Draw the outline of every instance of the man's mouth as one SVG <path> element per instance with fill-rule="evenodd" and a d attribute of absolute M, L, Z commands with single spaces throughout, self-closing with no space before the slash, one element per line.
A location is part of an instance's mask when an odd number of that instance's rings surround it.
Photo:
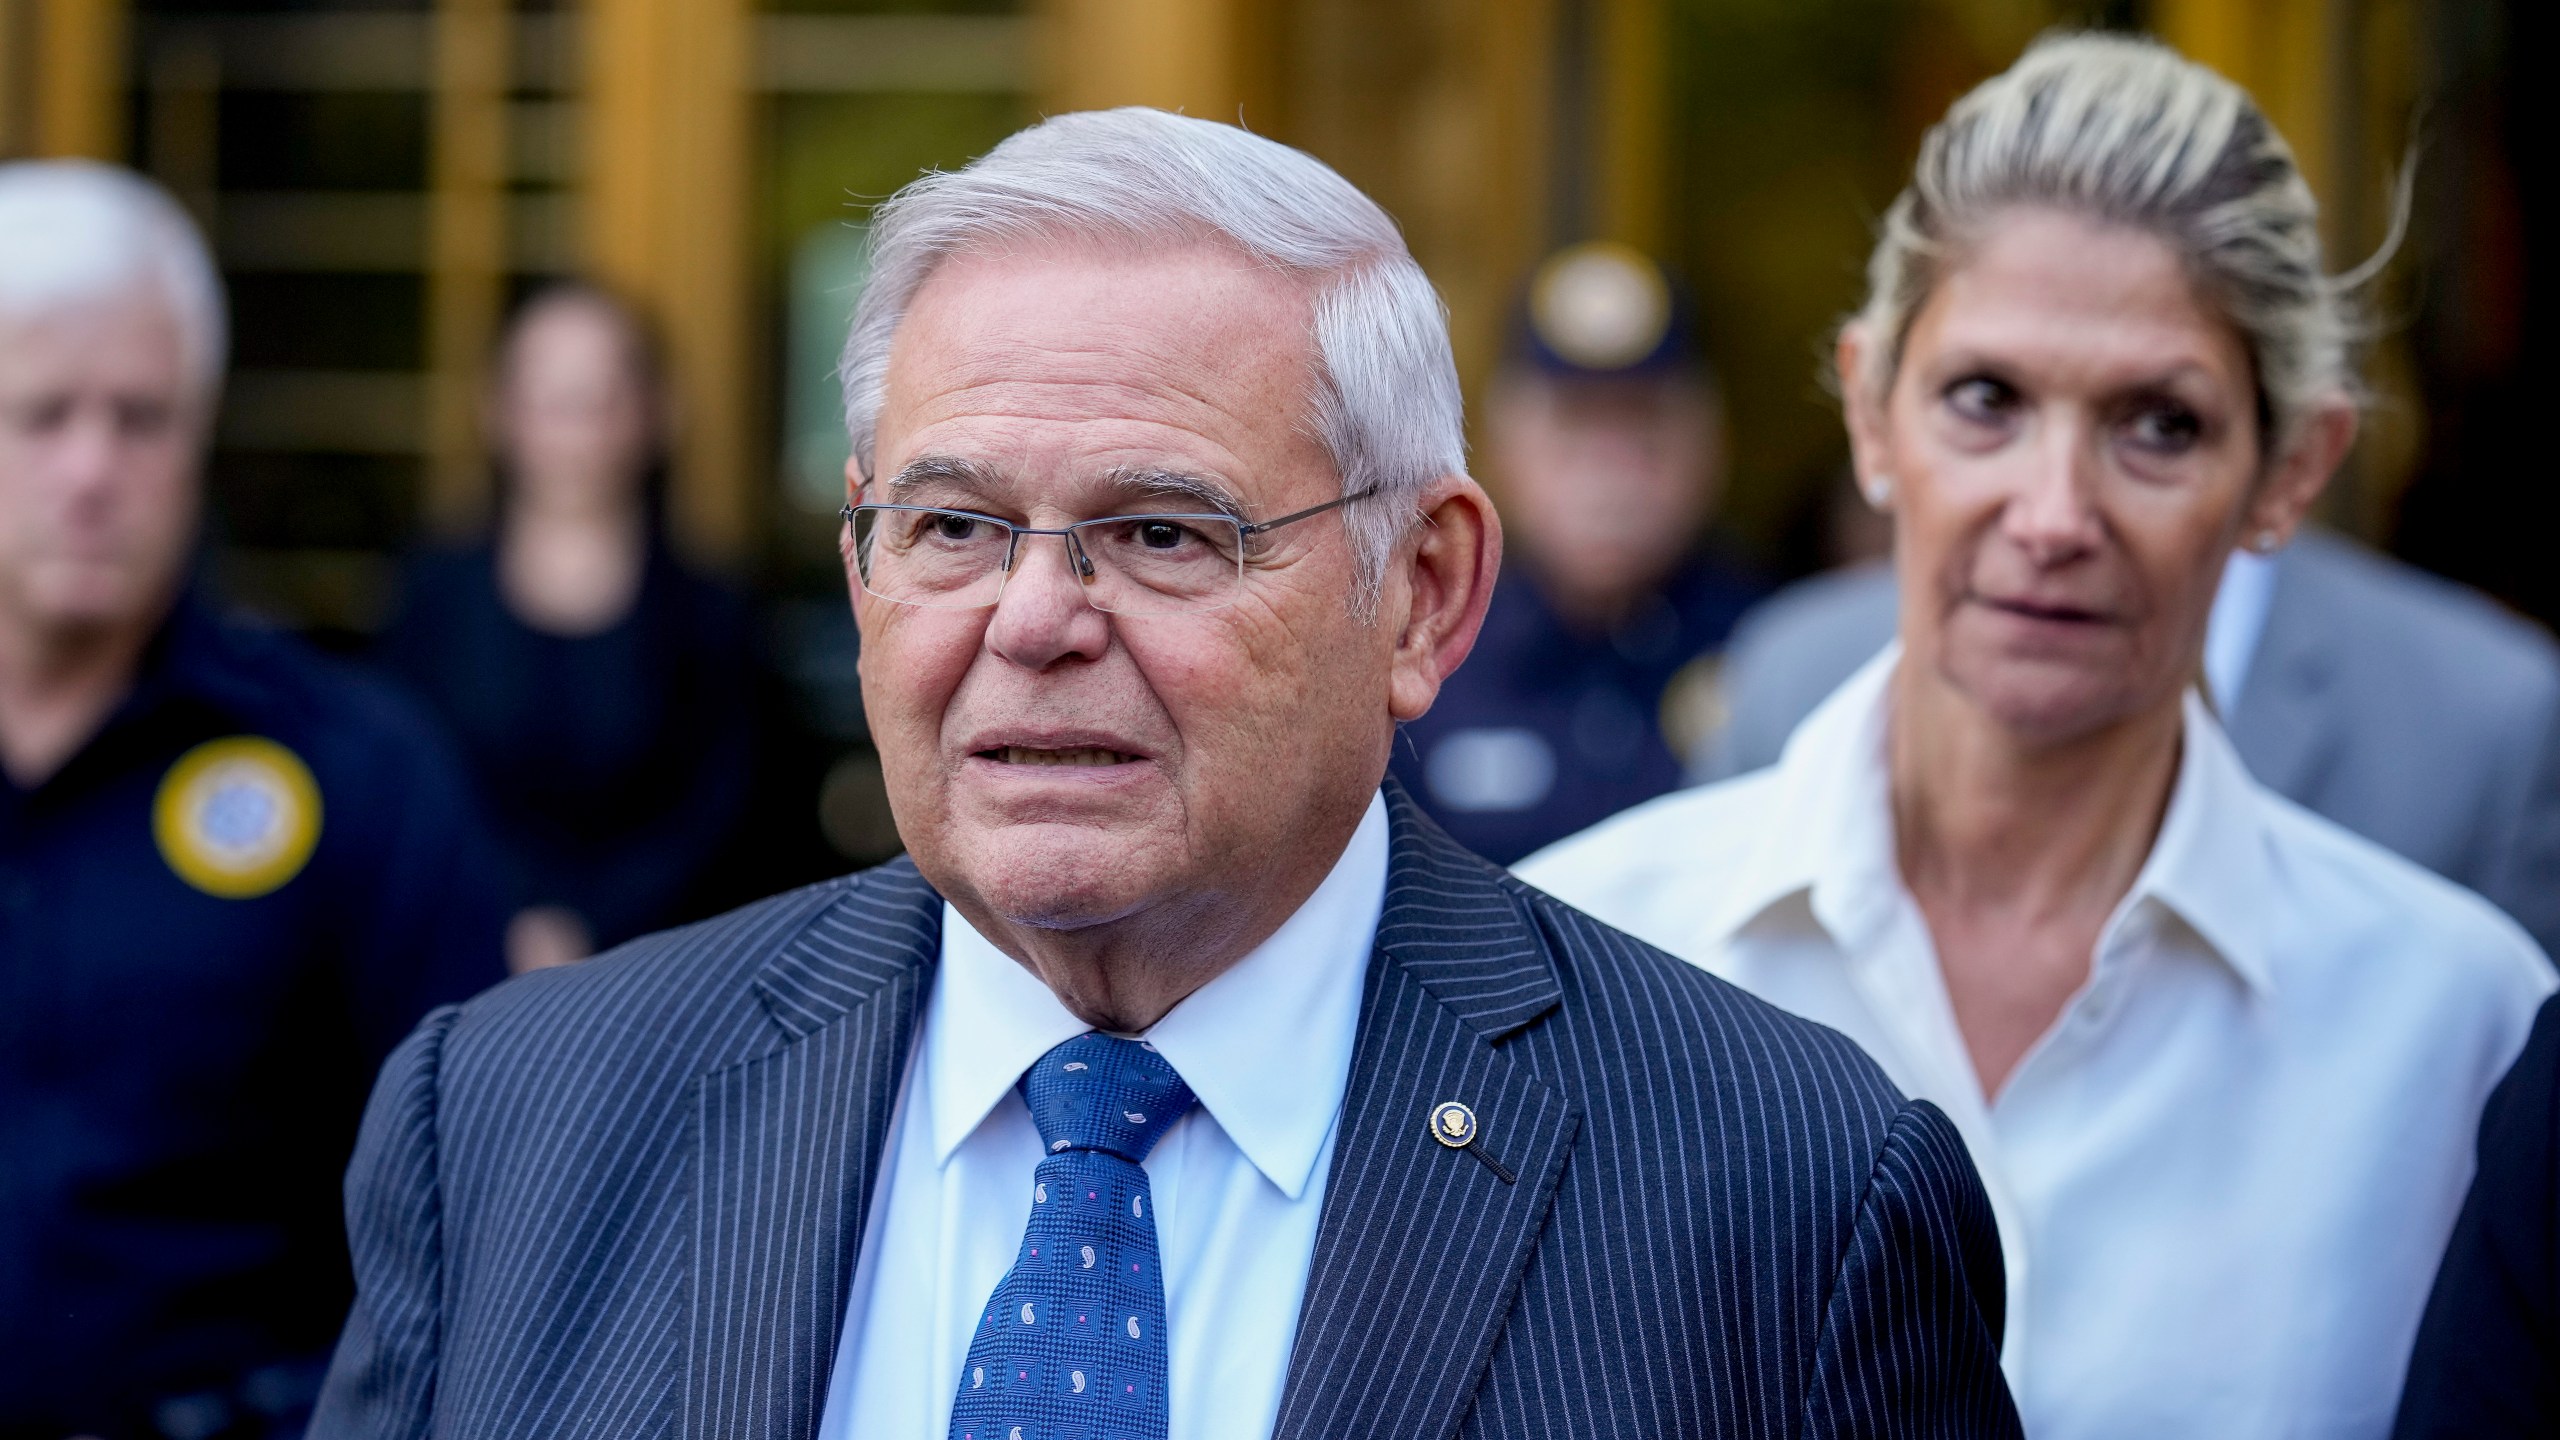
<path fill-rule="evenodd" d="M 1062 767 L 1101 767 L 1135 762 L 1142 757 L 1130 753 L 1097 747 L 1080 747 L 1049 749 L 1021 746 L 1001 746 L 977 752 L 978 757 L 1005 764 Z"/>

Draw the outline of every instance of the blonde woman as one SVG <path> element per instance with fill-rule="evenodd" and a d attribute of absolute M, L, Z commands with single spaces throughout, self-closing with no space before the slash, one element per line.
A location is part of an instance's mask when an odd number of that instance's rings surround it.
<path fill-rule="evenodd" d="M 1531 859 L 1520 873 L 1564 899 L 1861 1042 L 1905 1089 L 1953 1115 L 1986 1179 L 2003 1234 L 2010 1292 L 2005 1363 L 2031 1437 L 2383 1435 L 2430 1279 L 2469 1175 L 2472 1127 L 2553 979 L 2534 943 L 2487 903 L 2278 798 L 2251 780 L 2196 689 L 2208 611 L 2229 555 L 2284 546 L 2351 443 L 2358 421 L 2341 286 L 2323 270 L 2312 198 L 2285 144 L 2242 90 L 2151 42 L 2075 35 L 2049 40 L 1959 102 L 1931 133 L 1870 263 L 1870 296 L 1837 343 L 1838 371 L 1861 488 L 1895 519 L 1901 639 L 1804 722 L 1775 769 L 1645 806 Z"/>

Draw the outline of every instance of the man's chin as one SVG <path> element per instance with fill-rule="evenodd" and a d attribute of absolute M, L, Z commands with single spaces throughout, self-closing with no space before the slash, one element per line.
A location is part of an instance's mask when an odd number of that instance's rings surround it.
<path fill-rule="evenodd" d="M 1044 929 L 1079 929 L 1127 918 L 1169 888 L 1179 853 L 1166 853 L 1165 833 L 1151 827 L 1069 822 L 1033 822 L 974 828 L 946 837 L 945 861 L 954 873 L 945 889 L 964 888 L 994 913 L 1015 924 Z"/>
<path fill-rule="evenodd" d="M 166 606 L 166 586 L 152 584 L 126 566 L 61 564 L 41 567 L 20 588 L 19 610 L 48 630 L 73 633 L 114 632 L 157 624 Z"/>

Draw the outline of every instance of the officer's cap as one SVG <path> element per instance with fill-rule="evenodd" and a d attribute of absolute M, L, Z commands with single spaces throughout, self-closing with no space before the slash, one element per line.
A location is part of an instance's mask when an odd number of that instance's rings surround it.
<path fill-rule="evenodd" d="M 1633 247 L 1606 240 L 1572 245 L 1552 254 L 1535 269 L 1513 319 L 1509 362 L 1556 378 L 1658 378 L 1701 373 L 1705 367 L 1685 297 L 1660 265 Z"/>

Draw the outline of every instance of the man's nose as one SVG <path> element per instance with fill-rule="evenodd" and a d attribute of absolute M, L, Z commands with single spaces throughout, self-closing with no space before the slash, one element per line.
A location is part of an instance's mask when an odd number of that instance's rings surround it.
<path fill-rule="evenodd" d="M 124 453 L 130 442 L 123 436 L 109 407 L 85 404 L 76 407 L 46 442 L 43 467 L 50 477 L 50 486 L 63 501 L 86 506 L 104 503 L 116 488 L 113 483 L 123 467 Z"/>
<path fill-rule="evenodd" d="M 2075 419 L 2046 426 L 2029 454 L 2019 457 L 2023 468 L 2002 515 L 2002 531 L 2039 564 L 2056 564 L 2100 545 L 2105 525 L 2098 506 L 2099 460 L 2094 427 Z"/>
<path fill-rule="evenodd" d="M 993 651 L 1012 663 L 1038 671 L 1067 658 L 1098 658 L 1110 644 L 1110 618 L 1088 602 L 1086 588 L 1077 574 L 1064 536 L 1026 535 L 1017 538 L 1013 562 L 989 625 L 987 643 Z"/>

